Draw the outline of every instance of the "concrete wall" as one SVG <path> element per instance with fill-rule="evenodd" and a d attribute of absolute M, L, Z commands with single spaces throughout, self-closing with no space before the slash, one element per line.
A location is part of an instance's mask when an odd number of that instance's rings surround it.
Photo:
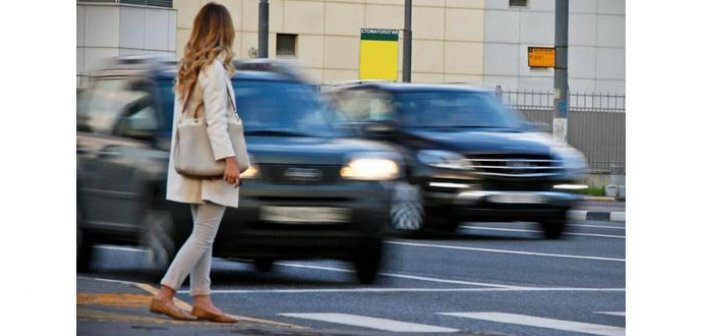
<path fill-rule="evenodd" d="M 87 75 L 92 71 L 103 67 L 109 59 L 119 56 L 136 55 L 156 55 L 168 57 L 174 57 L 176 48 L 176 13 L 175 9 L 107 3 L 82 3 L 78 2 L 77 10 L 77 87 L 81 89 L 86 83 Z"/>
<path fill-rule="evenodd" d="M 509 0 L 490 0 L 486 2 L 485 17 L 485 63 L 484 84 L 491 86 L 501 85 L 505 90 L 532 90 L 551 91 L 553 87 L 553 69 L 529 69 L 527 59 L 527 47 L 532 46 L 554 46 L 554 0 L 528 0 L 527 8 L 509 7 Z M 569 33 L 569 83 L 571 92 L 625 94 L 625 0 L 570 0 Z"/>

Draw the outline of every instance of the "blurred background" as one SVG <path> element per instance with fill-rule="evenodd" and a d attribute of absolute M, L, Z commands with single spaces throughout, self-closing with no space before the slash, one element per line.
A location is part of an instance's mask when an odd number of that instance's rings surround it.
<path fill-rule="evenodd" d="M 496 89 L 506 104 L 523 112 L 529 120 L 541 124 L 546 131 L 552 131 L 554 69 L 528 66 L 528 47 L 553 46 L 555 1 L 545 0 L 414 0 L 412 15 L 412 48 L 411 81 L 431 83 L 460 82 Z M 625 12 L 623 0 L 571 0 L 569 14 L 568 83 L 571 94 L 567 142 L 586 154 L 592 173 L 588 182 L 596 195 L 621 196 L 625 175 Z M 323 0 L 269 0 L 268 57 L 296 59 L 322 91 L 327 85 L 361 78 L 361 30 L 376 28 L 399 30 L 397 36 L 399 47 L 403 44 L 404 0 L 371 0 L 345 1 Z M 86 88 L 90 72 L 104 67 L 112 57 L 133 55 L 155 55 L 178 59 L 182 54 L 195 15 L 206 0 L 78 0 L 77 5 L 77 89 Z M 259 0 L 220 0 L 232 14 L 237 33 L 234 50 L 238 59 L 259 57 Z M 394 54 L 398 81 L 402 75 L 403 52 Z"/>

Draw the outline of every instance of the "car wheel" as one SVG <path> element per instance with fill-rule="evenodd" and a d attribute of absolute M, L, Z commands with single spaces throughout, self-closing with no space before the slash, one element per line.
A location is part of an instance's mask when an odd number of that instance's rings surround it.
<path fill-rule="evenodd" d="M 408 234 L 417 233 L 423 231 L 424 227 L 424 221 L 425 217 L 422 194 L 419 186 L 403 182 L 397 184 L 394 191 L 392 201 L 390 213 L 390 225 L 392 230 L 399 233 Z"/>
<path fill-rule="evenodd" d="M 274 266 L 274 260 L 269 258 L 258 258 L 253 260 L 253 262 L 255 269 L 259 272 L 267 273 L 272 271 Z"/>
<path fill-rule="evenodd" d="M 164 209 L 147 209 L 142 220 L 142 234 L 140 244 L 148 251 L 147 266 L 160 271 L 165 271 L 169 266 L 175 256 L 177 249 L 175 238 L 175 226 L 173 218 L 169 210 Z"/>
<path fill-rule="evenodd" d="M 375 280 L 380 270 L 383 258 L 382 247 L 382 242 L 377 242 L 363 250 L 354 260 L 354 264 L 358 281 L 362 284 L 372 284 Z"/>
<path fill-rule="evenodd" d="M 565 232 L 567 224 L 567 220 L 564 216 L 564 218 L 553 219 L 541 221 L 540 224 L 544 237 L 548 239 L 557 239 L 562 238 L 564 232 Z"/>
<path fill-rule="evenodd" d="M 93 255 L 93 247 L 94 245 L 93 240 L 82 228 L 81 220 L 82 220 L 81 212 L 77 210 L 77 270 L 80 272 L 84 272 L 89 270 Z"/>

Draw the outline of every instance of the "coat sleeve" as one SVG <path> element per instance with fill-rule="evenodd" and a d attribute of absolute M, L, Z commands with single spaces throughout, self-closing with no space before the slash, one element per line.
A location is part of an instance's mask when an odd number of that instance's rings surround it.
<path fill-rule="evenodd" d="M 209 65 L 203 68 L 199 76 L 198 81 L 200 81 L 203 92 L 203 99 L 205 115 L 205 119 L 207 123 L 207 130 L 214 155 L 216 161 L 229 157 L 236 156 L 228 132 L 227 107 L 228 101 L 226 84 L 229 79 L 223 66 L 219 60 L 215 60 Z"/>

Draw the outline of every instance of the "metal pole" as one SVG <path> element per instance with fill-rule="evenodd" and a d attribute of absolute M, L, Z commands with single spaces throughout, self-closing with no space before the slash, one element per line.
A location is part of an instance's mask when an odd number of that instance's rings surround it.
<path fill-rule="evenodd" d="M 402 67 L 403 74 L 402 78 L 404 82 L 411 82 L 411 64 L 412 38 L 412 0 L 405 0 L 405 16 L 403 34 L 403 69 Z"/>
<path fill-rule="evenodd" d="M 258 58 L 268 58 L 268 46 L 269 24 L 269 4 L 268 0 L 260 0 L 259 7 L 259 14 L 258 41 Z"/>
<path fill-rule="evenodd" d="M 555 45 L 556 59 L 554 79 L 554 108 L 553 131 L 554 136 L 564 141 L 567 141 L 567 125 L 569 106 L 568 67 L 568 30 L 569 0 L 555 0 Z"/>

